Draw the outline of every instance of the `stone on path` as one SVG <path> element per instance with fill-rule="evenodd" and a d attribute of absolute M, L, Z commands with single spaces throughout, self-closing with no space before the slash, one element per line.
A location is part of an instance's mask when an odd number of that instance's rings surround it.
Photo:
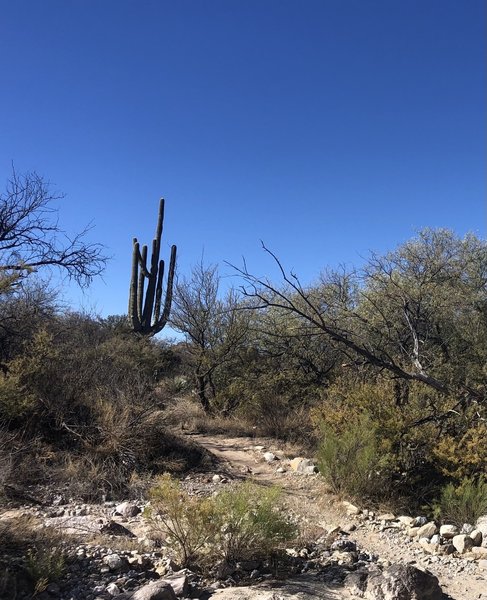
<path fill-rule="evenodd" d="M 141 512 L 139 507 L 135 503 L 126 501 L 116 506 L 115 511 L 116 514 L 120 515 L 125 518 L 129 518 L 135 516 Z"/>
<path fill-rule="evenodd" d="M 382 572 L 371 573 L 368 578 L 364 598 L 370 600 L 443 600 L 443 595 L 437 578 L 428 572 L 422 571 L 410 565 L 403 565 L 397 564 L 387 568 Z"/>

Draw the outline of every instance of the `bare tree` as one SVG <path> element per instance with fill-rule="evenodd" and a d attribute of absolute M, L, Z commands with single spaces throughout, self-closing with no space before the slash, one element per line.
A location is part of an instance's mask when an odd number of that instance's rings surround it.
<path fill-rule="evenodd" d="M 86 242 L 85 237 L 89 230 L 88 226 L 73 237 L 69 237 L 59 226 L 57 211 L 51 204 L 63 196 L 51 190 L 50 183 L 34 172 L 19 174 L 14 170 L 7 183 L 5 193 L 0 195 L 0 290 L 7 288 L 14 281 L 42 268 L 58 268 L 81 285 L 88 285 L 92 279 L 103 271 L 107 259 L 100 244 Z"/>
<path fill-rule="evenodd" d="M 424 230 L 417 238 L 383 257 L 372 255 L 360 274 L 328 273 L 318 287 L 304 287 L 295 274 L 286 271 L 276 255 L 264 246 L 264 250 L 273 258 L 281 273 L 282 285 L 278 287 L 268 279 L 256 276 L 249 272 L 246 265 L 236 270 L 244 280 L 243 293 L 254 300 L 261 309 L 273 308 L 285 312 L 298 324 L 303 323 L 326 336 L 342 351 L 350 364 L 373 366 L 399 380 L 420 382 L 452 400 L 448 410 L 440 414 L 434 409 L 414 425 L 446 419 L 473 402 L 485 405 L 487 398 L 487 385 L 481 367 L 485 358 L 485 343 L 487 336 L 487 244 L 471 235 L 460 241 L 448 230 Z"/>
<path fill-rule="evenodd" d="M 219 299 L 219 276 L 216 266 L 206 266 L 201 263 L 193 267 L 190 279 L 179 279 L 175 288 L 174 305 L 171 320 L 172 327 L 185 335 L 190 356 L 199 399 L 205 411 L 211 411 L 211 399 L 216 396 L 215 374 L 221 367 L 234 359 L 239 349 L 245 341 L 248 329 L 247 315 L 239 309 L 238 297 L 235 290 L 230 290 L 223 299 Z"/>

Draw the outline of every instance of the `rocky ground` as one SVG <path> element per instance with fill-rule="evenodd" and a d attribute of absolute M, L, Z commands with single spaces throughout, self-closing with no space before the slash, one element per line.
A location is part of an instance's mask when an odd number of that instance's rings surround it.
<path fill-rule="evenodd" d="M 249 600 L 309 599 L 316 598 L 341 600 L 359 598 L 371 600 L 434 600 L 448 597 L 457 600 L 487 599 L 487 561 L 471 531 L 440 530 L 433 524 L 399 515 L 379 514 L 337 501 L 326 489 L 309 460 L 287 460 L 284 452 L 267 441 L 199 435 L 192 437 L 221 460 L 211 473 L 189 475 L 182 483 L 191 494 L 207 495 L 236 480 L 250 478 L 264 485 L 279 484 L 285 492 L 286 503 L 303 532 L 302 538 L 273 561 L 243 561 L 234 565 L 218 564 L 205 574 L 182 570 L 175 564 L 162 540 L 154 540 L 148 522 L 142 515 L 145 504 L 140 502 L 108 503 L 100 505 L 75 504 L 64 497 L 61 491 L 40 502 L 8 506 L 0 516 L 1 522 L 28 517 L 43 527 L 51 527 L 63 535 L 69 550 L 64 575 L 35 596 L 40 600 L 159 600 L 170 600 L 179 597 Z M 4 600 L 23 600 L 22 589 L 5 591 Z"/>

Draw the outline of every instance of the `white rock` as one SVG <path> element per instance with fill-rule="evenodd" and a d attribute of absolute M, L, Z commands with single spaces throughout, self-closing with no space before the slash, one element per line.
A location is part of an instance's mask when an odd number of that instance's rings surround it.
<path fill-rule="evenodd" d="M 412 517 L 408 516 L 399 516 L 397 520 L 400 523 L 404 526 L 406 527 L 410 527 L 412 525 L 413 519 Z"/>
<path fill-rule="evenodd" d="M 487 558 L 487 547 L 475 546 L 471 548 L 471 550 L 472 554 L 477 558 Z"/>
<path fill-rule="evenodd" d="M 216 474 L 214 476 L 213 474 L 212 481 L 214 483 L 220 483 L 222 481 L 222 477 L 220 475 Z"/>
<path fill-rule="evenodd" d="M 411 538 L 417 537 L 418 535 L 419 527 L 409 527 L 407 530 L 407 535 Z"/>
<path fill-rule="evenodd" d="M 438 534 L 434 534 L 431 538 L 430 543 L 433 544 L 439 544 L 440 542 L 440 535 Z"/>
<path fill-rule="evenodd" d="M 139 508 L 136 504 L 127 501 L 120 504 L 116 506 L 115 510 L 116 514 L 118 514 L 126 518 L 134 517 L 141 512 Z"/>
<path fill-rule="evenodd" d="M 266 462 L 271 462 L 275 460 L 276 460 L 276 455 L 271 452 L 267 452 L 265 453 L 264 453 L 263 457 Z"/>
<path fill-rule="evenodd" d="M 453 545 L 457 551 L 461 554 L 470 551 L 473 546 L 473 540 L 469 535 L 465 534 L 460 534 L 453 537 L 452 541 Z"/>
<path fill-rule="evenodd" d="M 117 596 L 121 593 L 119 588 L 118 587 L 115 583 L 111 583 L 107 585 L 106 590 L 111 596 Z"/>
<path fill-rule="evenodd" d="M 429 539 L 438 532 L 438 528 L 434 522 L 429 522 L 419 528 L 417 535 L 420 538 L 427 538 Z"/>
<path fill-rule="evenodd" d="M 446 539 L 452 539 L 452 538 L 460 533 L 458 528 L 454 525 L 449 524 L 445 524 L 440 527 L 440 531 L 439 532 L 442 537 Z"/>
<path fill-rule="evenodd" d="M 361 513 L 361 509 L 347 501 L 342 502 L 342 503 L 345 507 L 348 515 L 358 515 Z"/>
<path fill-rule="evenodd" d="M 103 562 L 107 565 L 110 570 L 114 571 L 119 570 L 121 569 L 123 565 L 123 561 L 121 557 L 117 554 L 115 552 L 114 554 L 110 554 L 104 557 Z"/>
<path fill-rule="evenodd" d="M 412 527 L 420 527 L 426 524 L 427 523 L 427 519 L 426 518 L 422 516 L 419 516 L 414 518 L 412 523 Z"/>

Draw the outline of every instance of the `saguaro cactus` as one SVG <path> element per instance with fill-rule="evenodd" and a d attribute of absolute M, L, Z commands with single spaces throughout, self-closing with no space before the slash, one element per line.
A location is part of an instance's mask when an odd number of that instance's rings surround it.
<path fill-rule="evenodd" d="M 155 237 L 152 242 L 152 252 L 149 268 L 147 264 L 148 248 L 146 244 L 141 249 L 137 238 L 133 239 L 132 273 L 131 277 L 129 299 L 129 317 L 134 331 L 148 336 L 152 336 L 161 331 L 168 321 L 172 302 L 174 274 L 176 261 L 176 246 L 172 245 L 166 291 L 163 309 L 162 304 L 163 282 L 165 266 L 164 260 L 160 260 L 161 241 L 164 216 L 164 199 L 160 199 L 159 212 Z"/>

